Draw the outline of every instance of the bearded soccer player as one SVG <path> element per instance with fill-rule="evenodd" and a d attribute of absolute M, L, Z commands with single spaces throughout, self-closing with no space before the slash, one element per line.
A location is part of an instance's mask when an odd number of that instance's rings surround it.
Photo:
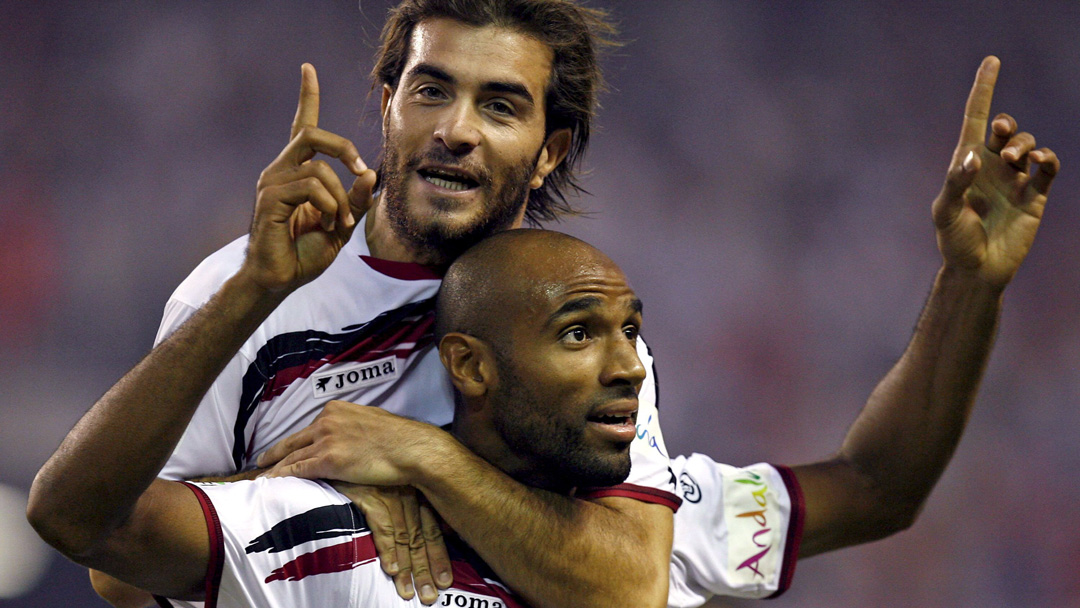
<path fill-rule="evenodd" d="M 506 477 L 551 495 L 568 496 L 581 487 L 616 486 L 630 473 L 635 410 L 646 371 L 636 352 L 642 306 L 617 266 L 596 249 L 562 233 L 536 230 L 504 232 L 478 245 L 451 267 L 439 305 L 438 353 L 458 394 L 451 434 L 429 425 L 367 407 L 379 419 L 382 435 L 366 437 L 360 444 L 385 443 L 419 459 L 400 469 L 400 458 L 367 465 L 372 484 L 401 485 L 412 468 L 437 468 L 465 453 Z M 381 606 L 420 605 L 419 597 L 404 601 L 376 562 L 375 547 L 366 520 L 347 498 L 356 488 L 346 484 L 339 493 L 326 484 L 288 477 L 198 485 L 154 479 L 180 434 L 158 443 L 160 424 L 183 429 L 187 408 L 162 408 L 122 383 L 86 416 L 42 471 L 31 518 L 45 537 L 72 558 L 159 594 L 223 608 L 282 606 Z M 471 549 L 451 535 L 449 545 L 454 576 L 453 586 L 443 592 L 440 606 L 524 606 L 521 599 L 505 587 Z M 142 447 L 140 459 L 86 459 L 110 448 L 115 428 L 127 429 L 128 439 Z M 68 500 L 86 476 L 110 480 L 110 492 L 96 500 Z M 184 364 L 176 349 L 158 349 L 157 364 Z M 439 438 L 418 446 L 407 438 L 431 431 Z M 635 601 L 626 591 L 612 600 L 628 606 Z M 221 298 L 207 307 L 228 308 Z M 470 476 L 468 466 L 453 473 Z M 574 323 L 568 332 L 555 328 Z"/>
<path fill-rule="evenodd" d="M 313 67 L 303 67 L 301 95 L 290 143 L 260 176 L 252 232 L 209 257 L 178 287 L 167 305 L 158 340 L 161 346 L 217 294 L 234 305 L 236 338 L 190 350 L 190 366 L 175 369 L 177 388 L 157 397 L 189 404 L 193 418 L 161 474 L 167 479 L 228 476 L 253 468 L 262 451 L 310 423 L 329 400 L 347 400 L 439 425 L 449 424 L 453 413 L 452 391 L 432 343 L 433 301 L 443 269 L 468 246 L 490 234 L 572 212 L 563 195 L 576 188 L 574 171 L 587 144 L 600 77 L 595 53 L 611 30 L 599 13 L 566 0 L 407 0 L 391 11 L 372 73 L 381 94 L 384 146 L 378 184 L 350 141 L 318 127 L 318 85 Z M 632 470 L 624 484 L 571 498 L 534 492 L 477 462 L 492 478 L 485 487 L 519 500 L 477 511 L 456 531 L 478 550 L 492 550 L 489 559 L 503 580 L 537 606 L 610 606 L 615 592 L 630 588 L 644 605 L 664 605 L 673 510 L 678 503 L 658 424 L 651 359 L 643 342 L 638 347 L 647 372 L 637 422 L 660 449 L 642 440 L 631 443 Z M 403 596 L 435 601 L 435 587 L 448 585 L 452 575 L 441 543 L 424 544 L 415 492 L 372 488 L 356 499 L 374 529 L 383 567 L 396 577 Z M 358 177 L 348 192 L 318 152 L 340 160 Z M 549 531 L 543 537 L 524 534 L 522 522 L 534 522 Z M 242 277 L 244 260 L 253 261 L 250 276 Z"/>
<path fill-rule="evenodd" d="M 1033 227 L 1027 217 L 1040 213 L 1057 164 L 1052 151 L 1034 149 L 1034 139 L 1023 133 L 1017 134 L 1015 123 L 1007 117 L 996 119 L 989 143 L 983 147 L 981 134 L 974 135 L 976 124 L 981 121 L 985 132 L 989 93 L 975 102 L 985 101 L 982 116 L 966 123 L 947 186 L 934 209 L 946 264 L 937 282 L 926 313 L 908 352 L 871 398 L 866 411 L 870 415 L 859 419 L 838 459 L 811 467 L 795 469 L 807 499 L 805 541 L 800 553 L 806 555 L 878 537 L 882 533 L 907 524 L 941 470 L 965 420 L 996 322 L 1001 290 L 1026 252 L 1038 222 Z M 551 562 L 539 562 L 525 551 L 514 534 L 526 529 L 529 518 L 514 518 L 504 505 L 526 509 L 531 505 L 538 513 L 554 517 L 556 522 L 576 522 L 575 516 L 558 519 L 561 514 L 549 507 L 557 502 L 551 497 L 522 494 L 523 488 L 509 484 L 498 487 L 497 477 L 481 486 L 484 490 L 467 497 L 455 495 L 451 485 L 447 496 L 471 500 L 442 500 L 436 495 L 440 487 L 426 488 L 426 493 L 476 550 L 507 573 L 499 572 L 505 581 L 518 576 L 522 583 L 512 583 L 523 595 L 536 594 L 532 601 L 540 604 L 548 592 L 578 605 L 611 603 L 619 606 L 623 588 L 644 580 L 631 576 L 612 581 L 607 572 L 619 570 L 619 559 L 630 557 L 614 549 L 602 556 L 603 551 L 617 546 L 625 527 L 612 527 L 610 538 L 598 532 L 601 549 L 570 534 L 569 542 L 555 540 L 559 555 L 543 554 Z M 268 197 L 260 197 L 260 206 L 278 214 L 278 219 L 270 221 L 271 229 L 261 233 L 289 239 L 299 234 L 301 239 L 284 241 L 302 255 L 312 253 L 312 245 L 325 244 L 324 237 L 335 254 L 347 238 L 351 222 L 349 213 L 343 213 L 341 185 L 320 188 L 326 168 L 315 162 L 311 168 L 298 163 L 311 157 L 315 151 L 323 151 L 346 159 L 351 165 L 357 157 L 351 147 L 342 144 L 333 136 L 308 128 L 314 125 L 310 110 L 301 103 L 297 124 L 301 126 L 293 143 L 264 175 L 265 182 L 259 190 Z M 460 108 L 459 87 L 473 80 L 460 78 L 453 72 L 433 70 L 422 65 L 400 72 L 401 81 L 383 90 L 383 124 L 390 144 L 392 131 L 386 126 L 395 122 L 395 98 L 400 98 L 403 84 L 411 77 L 426 77 L 436 86 L 413 89 L 425 102 L 400 109 L 402 116 L 414 116 L 424 108 Z M 342 424 L 323 424 L 319 435 L 307 434 L 310 447 L 298 441 L 287 442 L 289 449 L 300 448 L 293 460 L 283 466 L 290 472 L 314 476 L 351 477 L 352 468 L 333 447 L 346 445 L 332 440 L 336 429 L 346 433 L 362 408 L 340 418 Z M 221 303 L 211 299 L 202 313 L 193 320 L 212 325 L 215 314 L 235 332 L 252 333 L 260 315 L 265 316 L 276 303 L 261 293 L 245 293 L 227 271 L 212 286 L 222 285 Z M 909 456 L 892 448 L 910 448 L 914 446 L 895 440 L 902 433 L 891 431 L 881 442 L 883 430 L 866 420 L 895 420 L 916 424 L 918 432 L 943 431 L 941 435 L 931 434 L 935 448 L 927 451 L 927 457 L 912 477 L 897 474 L 892 461 L 880 460 L 877 450 L 884 450 L 901 461 Z M 433 164 L 428 166 L 416 165 L 402 182 L 408 191 L 426 187 L 419 180 L 450 192 L 469 192 L 483 184 L 482 174 L 465 170 L 454 170 Z M 199 353 L 199 362 L 187 361 L 196 379 L 205 378 L 208 366 L 224 367 L 227 362 L 214 353 L 222 349 L 239 349 L 244 338 L 218 332 L 219 340 L 190 342 L 178 340 L 160 350 L 174 349 Z M 181 379 L 168 377 L 154 359 L 149 359 L 127 379 L 136 386 L 131 388 L 160 399 L 160 395 L 142 382 L 148 379 L 174 387 Z M 409 63 L 418 54 L 430 51 L 424 43 L 447 39 L 425 33 L 443 25 L 461 27 L 458 23 L 436 20 L 419 24 L 409 42 Z M 995 229 L 981 232 L 971 223 L 971 213 L 986 218 L 992 210 L 1016 222 L 987 221 L 986 226 Z M 257 373 L 238 376 L 274 396 L 281 383 L 258 382 L 262 368 L 252 364 Z M 447 55 L 473 57 L 493 52 L 482 44 L 469 43 Z M 202 391 L 197 380 L 194 387 L 188 384 L 167 398 L 198 401 Z M 358 379 L 375 373 L 369 367 L 340 370 L 338 382 L 345 386 L 353 372 Z M 287 359 L 296 343 L 286 341 L 267 351 L 267 356 Z M 399 221 L 392 224 L 389 220 L 385 223 L 399 233 L 419 235 L 415 222 Z M 312 267 L 300 265 L 300 273 L 285 281 L 283 289 L 295 287 L 297 278 L 310 281 Z M 363 207 L 365 175 L 346 197 Z M 983 82 L 975 85 L 983 90 L 993 89 L 993 78 L 986 82 L 990 71 L 996 76 L 996 65 L 981 72 Z M 431 127 L 432 136 L 445 145 L 447 131 L 438 123 Z M 591 572 L 566 566 L 587 564 L 591 558 L 604 566 Z M 427 210 L 453 219 L 452 211 L 441 202 Z M 474 127 L 458 132 L 475 135 L 475 126 L 485 123 L 457 120 L 453 126 Z M 897 402 L 912 404 L 909 409 L 927 416 L 907 416 L 895 408 Z M 376 253 L 379 230 L 368 230 L 368 242 L 371 253 Z M 995 207 L 986 201 L 987 185 L 1002 194 L 989 200 L 1009 204 Z M 479 89 L 508 91 L 507 82 L 493 82 Z M 953 352 L 956 356 L 942 358 L 926 355 L 927 349 Z M 529 185 L 534 186 L 539 176 L 541 186 L 545 177 L 535 172 L 529 175 Z M 367 220 L 367 227 L 378 227 L 379 211 Z M 609 511 L 593 511 L 587 517 L 617 516 Z M 319 342 L 323 335 L 307 335 L 302 343 Z M 879 489 L 881 474 L 896 480 Z M 489 111 L 506 112 L 509 106 L 489 105 Z M 488 520 L 471 515 L 484 510 L 495 519 Z M 853 523 L 834 514 L 841 512 L 855 515 Z M 1039 164 L 1038 172 L 1027 172 L 1029 160 Z M 970 350 L 956 349 L 956 340 L 970 344 Z M 322 376 L 324 390 L 334 379 L 334 375 Z M 537 171 L 543 164 L 545 151 L 541 150 L 537 157 Z M 1011 269 L 998 257 L 1002 251 L 1013 264 Z M 542 541 L 531 545 L 543 553 L 548 547 Z M 282 376 L 285 390 L 293 386 L 287 374 Z M 952 331 L 941 332 L 943 315 Z M 553 585 L 547 578 L 557 575 L 565 576 Z M 470 112 L 459 111 L 457 116 L 474 119 Z M 319 219 L 325 231 L 311 230 Z M 298 184 L 296 179 L 281 181 L 285 176 L 299 177 L 303 184 Z M 379 204 L 392 199 L 383 191 Z M 238 437 L 239 424 L 233 424 L 233 438 Z M 523 535 L 530 541 L 541 539 L 540 535 Z M 475 28 L 491 34 L 491 25 Z M 570 501 L 571 509 L 589 509 Z M 555 138 L 544 139 L 544 147 L 555 143 Z M 546 532 L 551 525 L 541 520 L 539 524 Z M 970 294 L 956 289 L 973 286 Z M 505 496 L 512 497 L 505 505 L 498 499 Z M 346 232 L 346 238 L 335 243 L 341 232 Z M 314 247 L 316 254 L 324 254 L 327 250 Z M 254 456 L 243 450 L 240 459 Z M 851 488 L 868 488 L 874 491 L 860 492 Z M 644 606 L 651 600 L 638 596 Z M 761 569 L 754 568 L 750 572 L 756 577 Z M 535 577 L 529 577 L 529 571 L 541 572 Z M 480 138 L 480 144 L 490 143 L 490 139 Z M 603 578 L 614 586 L 603 587 Z M 382 555 L 393 556 L 392 547 Z M 463 149 L 476 150 L 468 142 Z M 185 338 L 199 333 L 192 329 Z M 981 177 L 983 184 L 979 186 L 975 177 Z M 1002 239 L 1010 247 L 1001 248 Z M 638 547 L 633 556 L 642 555 Z M 228 429 L 228 424 L 220 424 L 221 429 Z M 309 84 L 307 95 L 311 96 L 312 88 Z M 326 266 L 330 260 L 320 257 Z M 509 555 L 506 563 L 500 555 Z M 994 256 L 985 255 L 992 248 Z M 233 459 L 238 457 L 233 445 Z M 281 205 L 289 207 L 283 214 Z M 443 244 L 452 240 L 435 240 Z M 417 572 L 421 581 L 425 573 Z M 526 591 L 531 583 L 535 590 Z M 1019 217 L 1014 210 L 1023 210 Z M 985 171 L 980 167 L 989 162 Z M 394 251 L 392 246 L 382 251 Z M 358 165 L 355 172 L 363 173 Z M 705 591 L 712 588 L 704 583 Z M 944 420 L 950 424 L 936 424 Z M 559 560 L 564 555 L 571 558 Z"/>
<path fill-rule="evenodd" d="M 987 57 L 979 68 L 965 108 L 961 132 L 944 185 L 931 209 L 943 262 L 907 350 L 874 391 L 835 456 L 820 462 L 788 468 L 761 464 L 742 469 L 721 465 L 700 454 L 672 461 L 684 502 L 676 514 L 668 604 L 672 607 L 698 606 L 713 594 L 758 598 L 781 594 L 791 582 L 796 559 L 886 537 L 911 525 L 954 451 L 968 419 L 993 342 L 1004 291 L 1032 246 L 1059 162 L 1052 150 L 1035 147 L 1035 138 L 1006 113 L 989 120 L 992 95 L 1000 66 L 997 57 Z M 283 457 L 272 474 L 317 478 L 325 476 L 361 483 L 384 483 L 370 472 L 410 453 L 410 447 L 437 440 L 419 427 L 403 448 L 389 440 L 369 443 L 367 450 L 348 450 L 347 438 L 379 436 L 383 420 L 361 408 L 344 406 L 324 412 L 316 423 L 268 451 L 267 461 Z M 458 522 L 450 505 L 456 478 L 459 503 L 479 505 L 498 497 L 484 493 L 468 497 L 466 484 L 454 475 L 452 458 L 441 458 L 441 474 L 412 469 L 394 482 L 418 486 L 453 526 Z M 590 341 L 588 327 L 581 328 L 581 340 Z"/>

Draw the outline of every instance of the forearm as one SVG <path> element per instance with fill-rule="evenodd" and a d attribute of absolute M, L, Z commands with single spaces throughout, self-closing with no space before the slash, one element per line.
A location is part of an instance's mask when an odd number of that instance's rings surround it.
<path fill-rule="evenodd" d="M 610 499 L 609 503 L 584 501 L 522 485 L 455 442 L 426 462 L 416 484 L 443 518 L 487 562 L 506 583 L 534 606 L 666 606 L 672 527 L 670 510 L 666 507 L 641 503 L 628 499 Z"/>
<path fill-rule="evenodd" d="M 167 340 L 158 346 L 104 395 L 79 422 L 39 473 L 32 488 L 28 513 L 43 535 L 62 535 L 64 544 L 76 553 L 96 543 L 125 520 L 141 494 L 146 490 L 173 450 L 206 390 L 246 339 L 280 301 L 280 295 L 268 295 L 240 276 L 231 278 L 209 302 Z"/>
<path fill-rule="evenodd" d="M 844 509 L 852 506 L 861 513 L 856 517 L 839 516 L 834 509 L 818 510 L 843 520 L 826 525 L 845 531 L 823 546 L 806 545 L 804 555 L 881 537 L 910 525 L 953 454 L 970 415 L 980 381 L 992 347 L 1001 307 L 1001 289 L 989 287 L 981 282 L 944 268 L 939 272 L 912 339 L 901 358 L 874 390 L 866 405 L 850 429 L 836 459 L 818 466 L 819 477 L 832 477 L 833 486 L 826 491 L 812 491 L 814 496 L 849 497 Z M 796 469 L 801 481 L 812 484 L 819 482 L 809 467 Z"/>

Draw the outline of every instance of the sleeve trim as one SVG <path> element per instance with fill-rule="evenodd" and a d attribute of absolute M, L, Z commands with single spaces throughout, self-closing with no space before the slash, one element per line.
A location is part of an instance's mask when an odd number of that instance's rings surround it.
<path fill-rule="evenodd" d="M 224 560 L 224 540 L 219 517 L 211 501 L 204 491 L 197 486 L 187 482 L 181 482 L 195 494 L 201 505 L 208 529 L 210 543 L 210 553 L 205 581 L 205 608 L 216 608 L 218 593 L 223 572 Z"/>
<path fill-rule="evenodd" d="M 802 489 L 794 472 L 788 466 L 774 465 L 781 476 L 789 495 L 791 503 L 791 511 L 787 534 L 778 590 L 765 599 L 772 599 L 780 596 L 790 587 L 794 574 L 803 532 L 805 512 L 805 503 Z"/>
<path fill-rule="evenodd" d="M 583 489 L 577 494 L 577 498 L 590 499 L 609 497 L 621 497 L 630 498 L 648 503 L 666 506 L 676 513 L 683 500 L 671 492 L 650 487 L 626 483 L 613 486 Z"/>

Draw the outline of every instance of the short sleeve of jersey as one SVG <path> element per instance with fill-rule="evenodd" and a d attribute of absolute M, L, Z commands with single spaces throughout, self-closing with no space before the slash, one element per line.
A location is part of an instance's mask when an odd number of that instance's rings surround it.
<path fill-rule="evenodd" d="M 210 558 L 205 581 L 206 597 L 205 608 L 322 608 L 332 606 L 398 607 L 422 605 L 418 596 L 409 601 L 399 598 L 393 581 L 382 572 L 369 529 L 360 511 L 345 497 L 327 484 L 295 478 L 266 478 L 225 484 L 187 483 L 202 505 L 210 538 Z M 495 574 L 451 534 L 446 542 L 455 580 L 450 589 L 442 590 L 437 605 L 500 608 L 521 608 L 521 600 L 498 581 Z M 162 605 L 189 608 L 199 604 L 158 598 Z"/>
<path fill-rule="evenodd" d="M 206 583 L 206 608 L 351 606 L 368 604 L 372 591 L 388 585 L 378 566 L 374 547 L 363 516 L 342 496 L 324 484 L 295 478 L 279 478 L 220 484 L 188 483 L 202 504 L 210 533 L 211 557 Z M 175 606 L 187 606 L 182 602 L 171 600 Z"/>
<path fill-rule="evenodd" d="M 616 486 L 587 489 L 577 495 L 586 499 L 613 496 L 629 497 L 646 502 L 666 505 L 674 511 L 679 509 L 680 500 L 676 494 L 676 477 L 671 468 L 659 421 L 658 400 L 659 389 L 653 358 L 650 349 L 640 337 L 637 343 L 638 355 L 647 373 L 638 396 L 637 435 L 631 446 L 631 471 L 626 481 Z"/>
<path fill-rule="evenodd" d="M 235 471 L 232 455 L 226 446 L 233 445 L 232 427 L 240 406 L 241 380 L 249 363 L 240 353 L 231 360 L 203 398 L 192 420 L 159 476 L 165 479 L 177 480 L 206 475 L 230 474 Z M 178 286 L 166 304 L 162 320 L 155 341 L 155 346 L 165 340 L 190 319 L 238 268 L 243 259 L 247 238 L 242 236 L 206 259 Z"/>
<path fill-rule="evenodd" d="M 681 456 L 672 461 L 673 470 L 678 476 L 682 505 L 675 517 L 669 600 L 669 608 L 698 607 L 714 595 L 757 599 L 776 597 L 791 585 L 802 530 L 803 508 L 801 491 L 791 470 L 762 463 L 740 468 L 720 464 L 699 453 L 686 458 Z"/>

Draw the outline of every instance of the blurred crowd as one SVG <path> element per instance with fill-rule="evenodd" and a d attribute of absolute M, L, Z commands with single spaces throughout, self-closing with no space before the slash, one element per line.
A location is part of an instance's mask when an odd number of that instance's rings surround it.
<path fill-rule="evenodd" d="M 999 337 L 966 438 L 913 529 L 886 541 L 808 560 L 798 566 L 793 588 L 776 606 L 1080 606 L 1080 408 L 1080 205 L 1080 35 L 1080 4 L 1052 1 L 1025 8 L 1007 2 L 863 3 L 601 2 L 613 10 L 626 43 L 605 60 L 609 82 L 589 156 L 582 204 L 593 216 L 554 226 L 591 241 L 623 266 L 646 306 L 644 335 L 657 357 L 664 433 L 670 453 L 703 452 L 730 464 L 807 462 L 834 452 L 870 390 L 902 352 L 939 264 L 929 212 L 958 133 L 967 91 L 982 56 L 996 53 L 1003 63 L 994 105 L 1059 154 L 1063 163 L 1037 243 L 1008 293 Z M 3 3 L 0 7 L 0 381 L 0 489 L 5 490 L 0 535 L 15 535 L 22 515 L 9 496 L 25 496 L 34 474 L 81 414 L 150 348 L 165 299 L 203 257 L 246 231 L 257 176 L 286 143 L 303 61 L 316 65 L 322 87 L 321 126 L 353 139 L 371 166 L 379 153 L 378 95 L 368 96 L 371 55 L 389 0 L 333 3 Z M 22 607 L 93 604 L 85 572 L 49 551 L 0 545 L 0 567 L 39 550 L 46 569 L 14 592 L 0 585 L 0 603 Z"/>

